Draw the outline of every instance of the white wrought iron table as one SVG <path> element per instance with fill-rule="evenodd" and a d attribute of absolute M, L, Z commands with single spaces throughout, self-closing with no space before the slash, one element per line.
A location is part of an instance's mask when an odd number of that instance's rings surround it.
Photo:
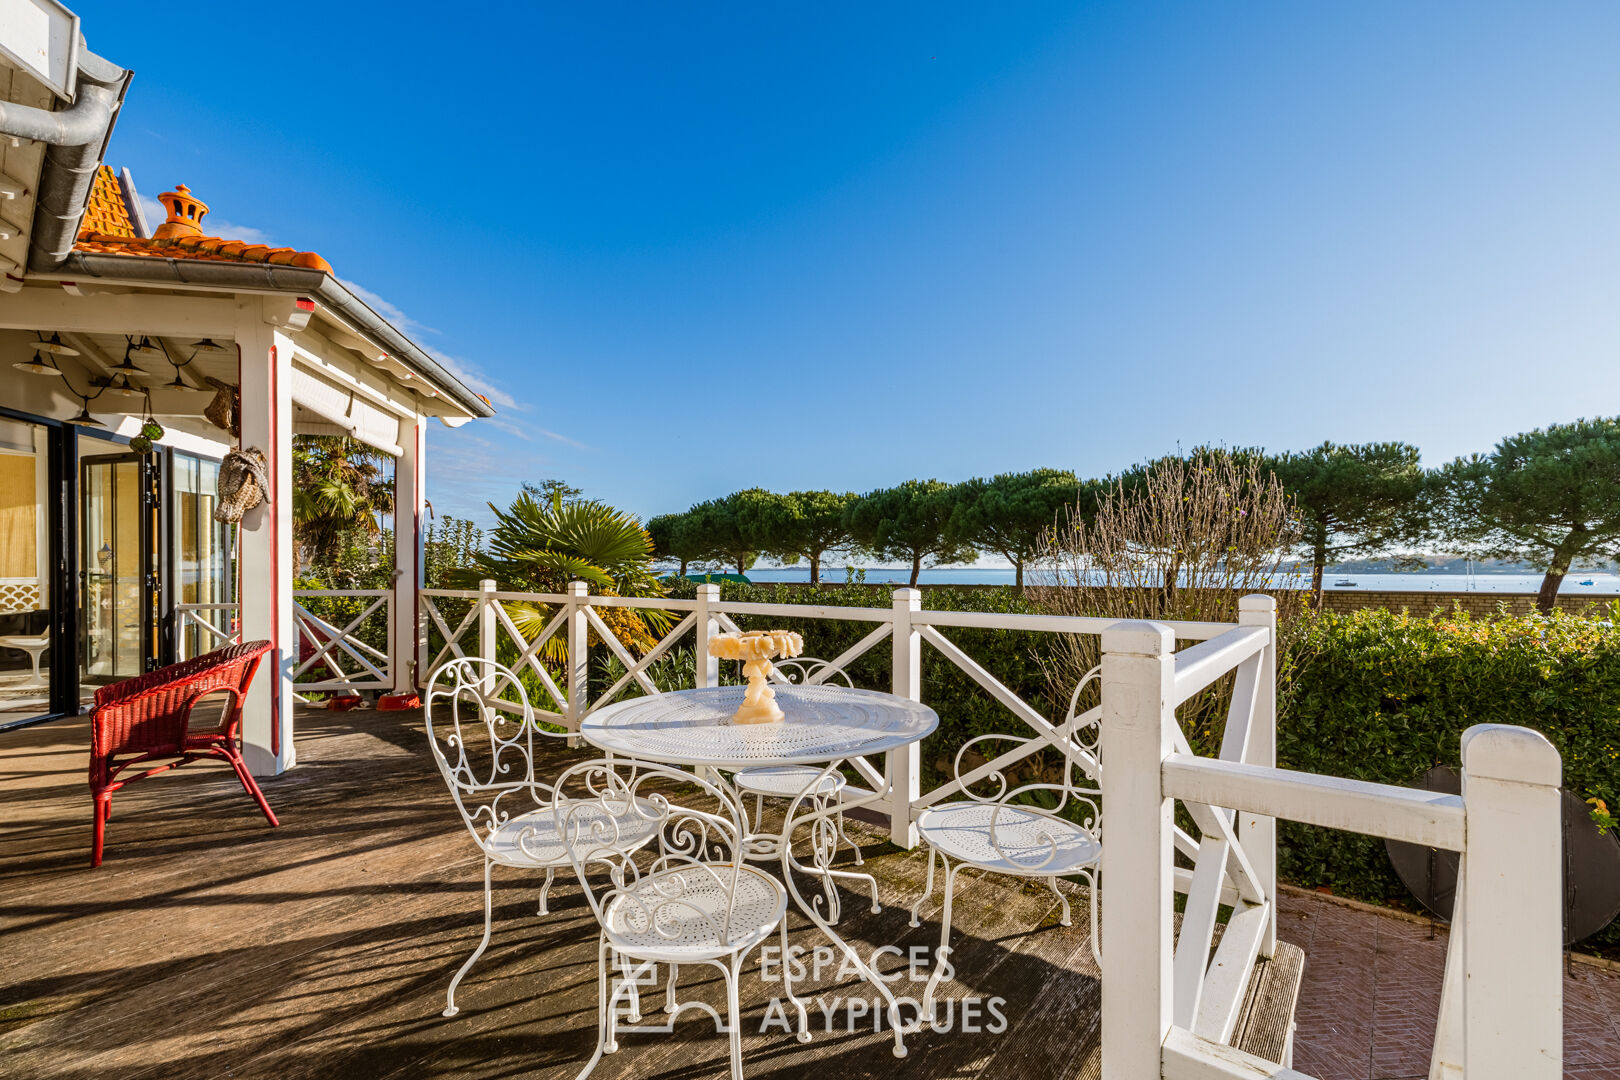
<path fill-rule="evenodd" d="M 796 904 L 887 1003 L 897 1058 L 905 1054 L 903 1034 L 919 1025 L 902 1023 L 896 998 L 883 981 L 834 929 L 821 909 L 821 895 L 808 902 L 795 884 L 794 871 L 821 879 L 829 914 L 838 919 L 837 878 L 871 882 L 874 912 L 878 910 L 875 880 L 868 875 L 833 869 L 829 865 L 836 846 L 832 817 L 837 811 L 887 801 L 891 792 L 883 790 L 828 805 L 840 796 L 823 794 L 822 781 L 852 759 L 888 752 L 921 740 L 938 728 L 938 714 L 922 704 L 885 693 L 823 685 L 773 685 L 784 719 L 776 723 L 737 726 L 729 721 L 742 701 L 744 686 L 718 687 L 658 694 L 613 704 L 585 718 L 579 734 L 595 747 L 636 760 L 728 770 L 765 766 L 818 766 L 821 771 L 790 804 L 779 833 L 764 833 L 761 821 L 749 839 L 750 858 L 780 858 L 784 883 Z M 811 830 L 811 865 L 802 864 L 793 851 L 792 834 L 806 824 Z M 793 994 L 784 956 L 783 975 L 789 998 L 802 1010 L 803 1006 Z"/>

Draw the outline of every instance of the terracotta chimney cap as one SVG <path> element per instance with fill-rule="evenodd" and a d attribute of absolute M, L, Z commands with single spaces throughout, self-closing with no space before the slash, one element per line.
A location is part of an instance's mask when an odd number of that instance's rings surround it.
<path fill-rule="evenodd" d="M 168 211 L 167 219 L 153 231 L 153 239 L 167 239 L 183 237 L 203 236 L 199 222 L 209 211 L 208 205 L 195 197 L 186 185 L 178 184 L 174 190 L 161 193 L 158 197 Z"/>

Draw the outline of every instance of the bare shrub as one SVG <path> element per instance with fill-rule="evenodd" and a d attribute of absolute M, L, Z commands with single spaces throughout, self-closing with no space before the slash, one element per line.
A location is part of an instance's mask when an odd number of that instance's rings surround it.
<path fill-rule="evenodd" d="M 1263 591 L 1276 597 L 1283 646 L 1301 622 L 1302 593 L 1287 580 L 1299 568 L 1290 555 L 1299 538 L 1299 519 L 1291 500 L 1257 454 L 1201 448 L 1184 457 L 1165 457 L 1129 474 L 1098 499 L 1095 516 L 1088 520 L 1079 506 L 1069 509 L 1053 527 L 1028 595 L 1046 613 L 1123 620 L 1236 622 L 1240 597 Z M 1085 672 L 1100 662 L 1100 641 L 1096 635 L 1065 635 L 1043 662 L 1055 695 L 1064 701 Z M 1212 751 L 1230 698 L 1230 679 L 1224 679 L 1180 708 L 1181 719 L 1196 750 Z"/>

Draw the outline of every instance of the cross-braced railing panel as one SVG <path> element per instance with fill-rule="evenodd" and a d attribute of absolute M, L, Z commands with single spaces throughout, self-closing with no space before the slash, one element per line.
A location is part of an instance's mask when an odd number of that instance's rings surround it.
<path fill-rule="evenodd" d="M 1222 1045 L 1230 1042 L 1256 961 L 1261 957 L 1275 905 L 1268 881 L 1250 859 L 1237 830 L 1234 811 L 1185 799 L 1182 804 L 1200 830 L 1173 966 L 1175 1024 Z M 1263 668 L 1265 634 L 1248 639 L 1257 650 L 1237 665 L 1219 760 L 1247 763 L 1256 693 Z M 1226 670 L 1207 654 L 1194 657 L 1186 670 L 1177 662 L 1177 695 L 1182 692 L 1184 670 L 1197 672 L 1196 678 L 1225 676 Z M 1211 955 L 1222 898 L 1233 908 L 1218 946 Z M 1172 728 L 1177 753 L 1191 754 L 1191 747 L 1179 726 Z M 1241 652 L 1227 651 L 1223 659 L 1228 662 Z"/>
<path fill-rule="evenodd" d="M 177 660 L 190 659 L 222 647 L 240 642 L 241 632 L 239 623 L 240 605 L 233 603 L 177 603 L 175 607 L 176 632 L 175 637 L 179 654 Z"/>
<path fill-rule="evenodd" d="M 1014 730 L 1026 727 L 1038 742 L 1022 745 L 965 774 L 969 785 L 1036 752 L 1058 735 L 1058 724 L 1007 685 L 944 631 L 948 630 L 1005 630 L 1060 634 L 1097 634 L 1112 623 L 1105 619 L 1001 613 L 926 611 L 912 594 L 888 607 L 727 602 L 705 586 L 694 601 L 591 595 L 580 584 L 558 594 L 503 592 L 487 581 L 478 590 L 423 590 L 423 614 L 437 636 L 427 671 L 452 658 L 476 655 L 502 659 L 532 678 L 557 707 L 542 717 L 575 730 L 582 719 L 630 692 L 655 695 L 670 687 L 667 668 L 656 678 L 660 661 L 675 655 L 676 647 L 690 641 L 694 668 L 689 678 L 678 672 L 680 685 L 714 685 L 719 679 L 718 667 L 707 655 L 707 641 L 716 632 L 742 632 L 743 620 L 832 621 L 875 624 L 816 671 L 815 681 L 850 675 L 853 667 L 888 640 L 893 651 L 892 692 L 921 700 L 921 646 L 961 671 L 1007 713 Z M 898 792 L 890 807 L 897 837 L 904 842 L 910 821 L 928 807 L 961 793 L 963 779 L 953 778 L 925 793 L 914 791 L 919 765 L 913 754 L 898 785 L 869 761 L 850 763 L 868 783 Z M 603 612 L 608 609 L 674 612 L 681 617 L 651 647 L 637 656 Z M 1178 638 L 1203 643 L 1189 651 L 1202 667 L 1222 662 L 1235 648 L 1230 633 L 1239 628 L 1227 623 L 1191 622 L 1174 624 Z M 610 685 L 593 694 L 582 652 L 594 647 L 617 663 Z M 525 637 L 507 609 L 518 604 L 549 610 L 549 618 L 534 638 Z M 1185 832 L 1178 840 L 1189 856 L 1196 854 L 1199 842 Z M 1096 777 L 1101 763 L 1082 752 L 1081 766 Z M 466 603 L 466 611 L 445 613 L 457 603 Z"/>
<path fill-rule="evenodd" d="M 299 653 L 291 675 L 300 692 L 379 690 L 393 687 L 393 648 L 392 590 L 295 590 L 293 610 Z M 333 610 L 330 616 L 315 612 L 317 605 Z M 350 609 L 339 614 L 335 609 L 341 607 Z"/>

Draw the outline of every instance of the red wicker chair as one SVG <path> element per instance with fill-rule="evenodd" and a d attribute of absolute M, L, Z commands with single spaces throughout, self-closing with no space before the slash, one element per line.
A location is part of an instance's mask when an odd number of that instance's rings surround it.
<path fill-rule="evenodd" d="M 245 694 L 264 655 L 272 649 L 268 640 L 230 646 L 96 690 L 89 777 L 95 813 L 92 867 L 101 865 L 106 821 L 110 819 L 111 794 L 129 782 L 151 776 L 204 757 L 222 758 L 230 763 L 247 792 L 255 799 L 272 827 L 280 824 L 245 765 L 237 742 Z M 219 726 L 207 731 L 190 731 L 191 712 L 204 697 L 225 695 Z M 178 759 L 121 779 L 119 773 L 133 765 L 162 758 Z"/>

